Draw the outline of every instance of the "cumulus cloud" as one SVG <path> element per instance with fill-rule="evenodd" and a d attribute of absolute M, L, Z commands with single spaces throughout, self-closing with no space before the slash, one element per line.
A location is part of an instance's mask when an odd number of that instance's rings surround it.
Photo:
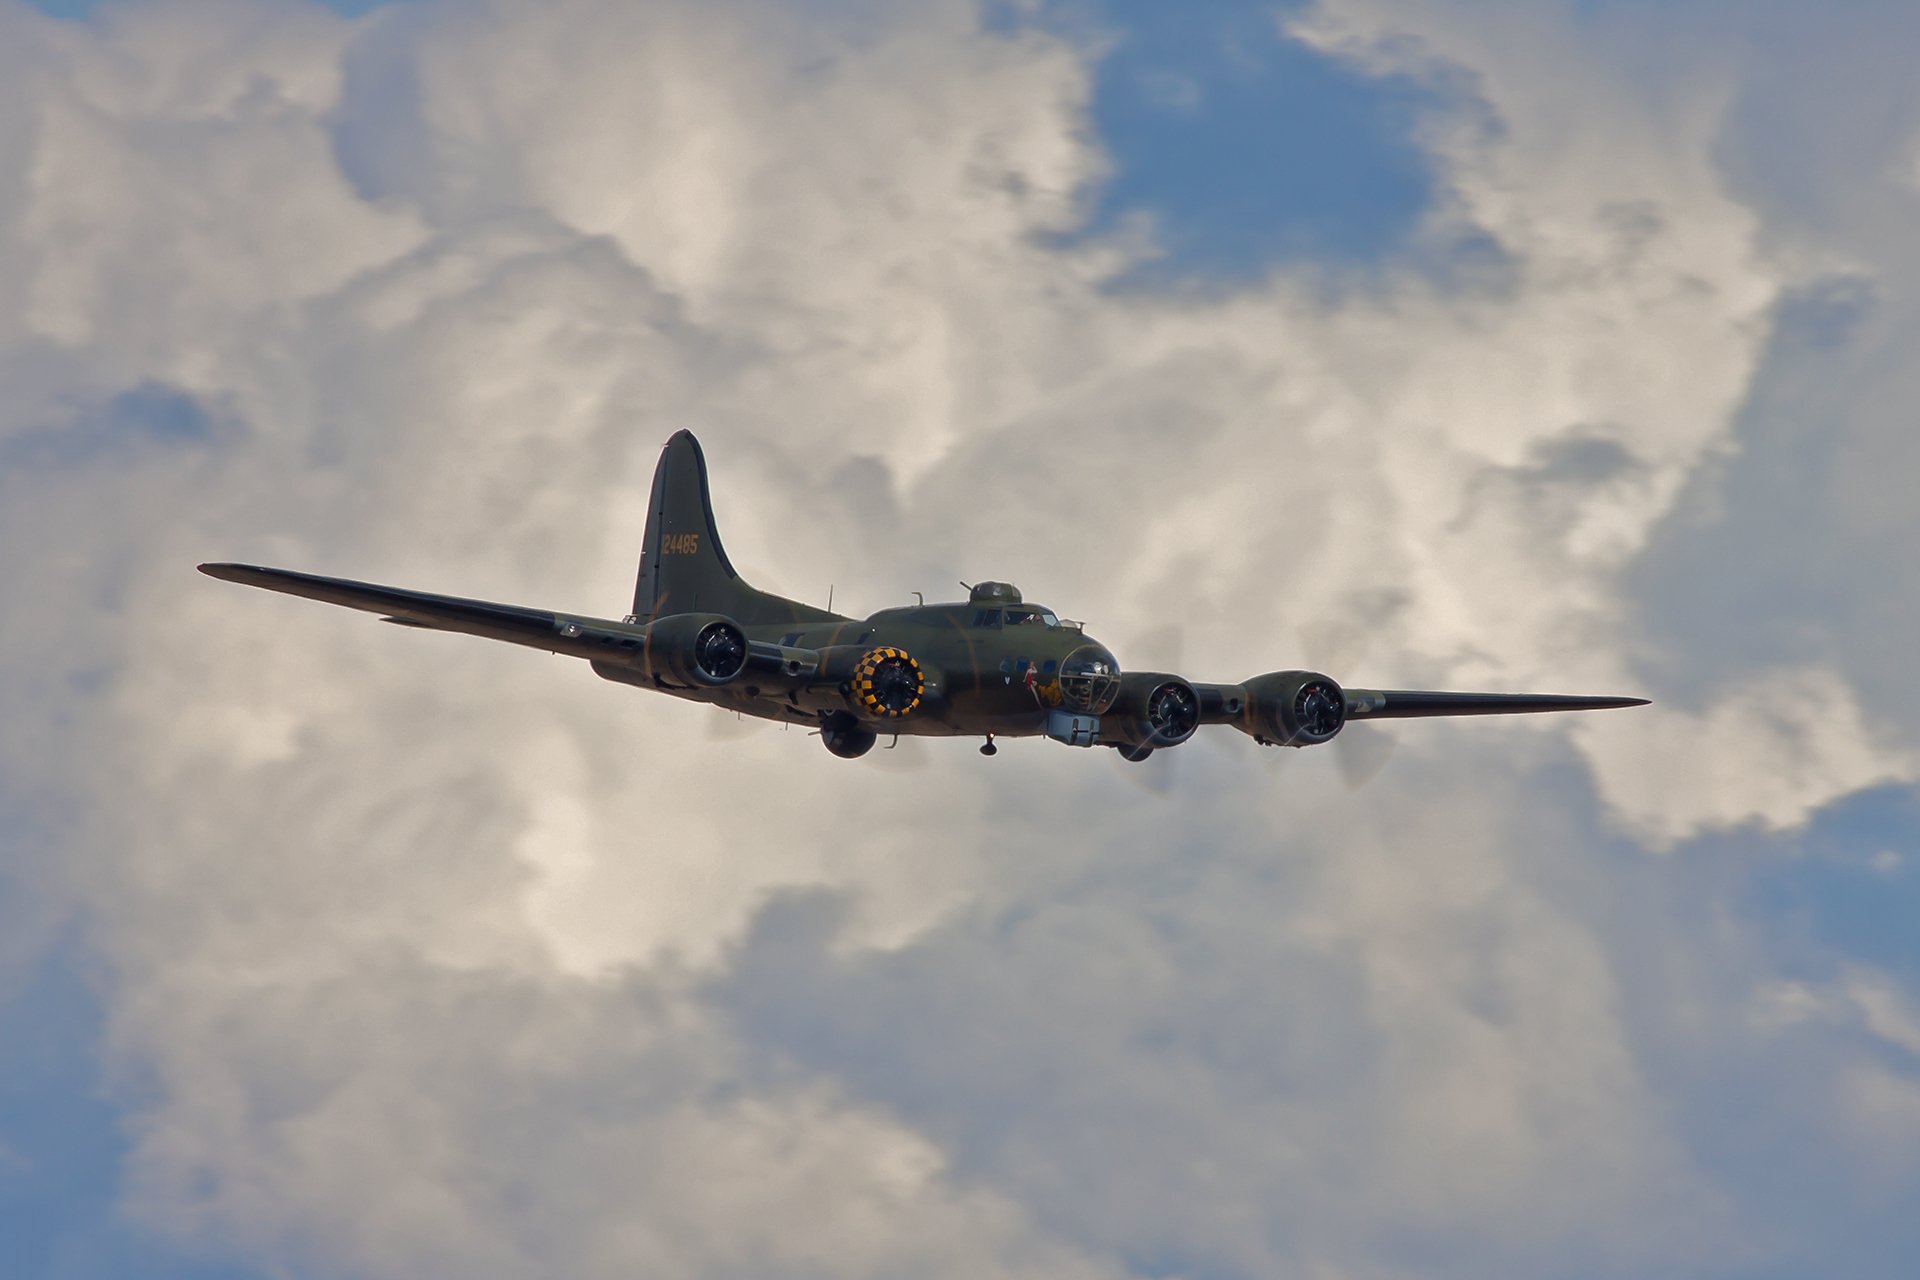
<path fill-rule="evenodd" d="M 1747 822 L 1774 829 L 1793 828 L 1833 799 L 1879 783 L 1904 781 L 1915 776 L 1914 760 L 1883 732 L 1876 732 L 1846 684 L 1831 670 L 1777 669 L 1753 673 L 1749 686 L 1733 691 L 1702 714 L 1675 708 L 1665 733 L 1638 736 L 1607 725 L 1584 726 L 1579 738 L 1589 746 L 1602 793 L 1628 816 L 1651 842 L 1668 845 L 1704 827 L 1733 827 Z"/>
<path fill-rule="evenodd" d="M 43 832 L 10 867 L 36 902 L 78 912 L 108 969 L 112 1078 L 130 1108 L 129 1208 L 150 1224 L 267 1266 L 325 1275 L 1367 1275 L 1706 1269 L 1817 1253 L 1822 1224 L 1776 1211 L 1803 1188 L 1732 1173 L 1693 1102 L 1725 1068 L 1845 1186 L 1913 1178 L 1912 998 L 1870 971 L 1802 1017 L 1769 936 L 1704 881 L 1642 857 L 1712 829 L 1793 828 L 1835 798 L 1915 770 L 1888 652 L 1809 616 L 1786 642 L 1733 650 L 1648 562 L 1690 553 L 1720 580 L 1770 587 L 1714 529 L 1779 544 L 1748 451 L 1804 442 L 1769 406 L 1832 375 L 1814 339 L 1781 345 L 1844 255 L 1857 277 L 1889 244 L 1786 215 L 1729 155 L 1781 53 L 1638 59 L 1655 18 L 1624 19 L 1597 48 L 1568 13 L 1328 1 L 1293 28 L 1333 57 L 1441 86 L 1423 139 L 1447 188 L 1418 246 L 1361 285 L 1277 274 L 1205 298 L 1109 288 L 1138 245 L 1060 242 L 1106 168 L 1083 114 L 1098 50 L 974 6 L 572 3 L 401 6 L 352 22 L 300 4 L 159 4 L 112 10 L 88 28 L 0 9 L 0 368 L 0 530 L 11 610 L 0 612 L 6 806 Z M 580 611 L 623 612 L 657 446 L 683 425 L 704 435 L 730 554 L 760 586 L 864 610 L 964 577 L 1010 577 L 1126 651 L 1188 616 L 1183 662 L 1205 679 L 1282 667 L 1338 632 L 1363 683 L 1655 691 L 1678 706 L 1599 722 L 1407 726 L 1387 777 L 1354 798 L 1322 755 L 1196 743 L 1171 794 L 1129 788 L 1110 759 L 1017 743 L 992 762 L 938 741 L 846 766 L 804 739 L 607 687 L 574 664 L 235 590 L 191 575 L 196 559 L 237 558 Z M 1884 488 L 1903 454 L 1867 376 L 1911 301 L 1890 276 L 1883 320 L 1852 328 L 1833 484 L 1795 492 L 1823 547 L 1873 546 L 1882 574 L 1914 518 Z M 1865 567 L 1838 592 L 1843 621 L 1874 616 Z"/>

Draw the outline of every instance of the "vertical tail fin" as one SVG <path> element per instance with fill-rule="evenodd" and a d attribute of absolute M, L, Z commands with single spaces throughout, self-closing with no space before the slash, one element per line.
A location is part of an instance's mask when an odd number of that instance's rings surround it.
<path fill-rule="evenodd" d="M 715 524 L 703 451 L 692 433 L 682 429 L 668 441 L 655 472 L 632 613 L 643 621 L 679 613 L 708 612 L 728 615 L 744 625 L 838 621 L 838 615 L 753 589 L 737 575 L 724 550 Z"/>

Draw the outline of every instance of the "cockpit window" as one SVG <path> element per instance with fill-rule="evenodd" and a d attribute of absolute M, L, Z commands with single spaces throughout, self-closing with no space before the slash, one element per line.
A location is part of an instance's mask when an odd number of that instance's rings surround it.
<path fill-rule="evenodd" d="M 1005 609 L 1006 626 L 1043 626 L 1049 628 L 1056 628 L 1060 626 L 1058 618 L 1048 609 L 1029 606 Z"/>
<path fill-rule="evenodd" d="M 1001 624 L 1001 612 L 997 609 L 982 609 L 975 612 L 972 625 L 977 628 L 999 628 Z"/>

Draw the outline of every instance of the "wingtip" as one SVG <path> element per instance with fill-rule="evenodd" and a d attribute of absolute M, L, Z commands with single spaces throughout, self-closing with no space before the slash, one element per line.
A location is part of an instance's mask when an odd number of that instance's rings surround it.
<path fill-rule="evenodd" d="M 288 571 L 271 569 L 264 566 L 239 563 L 219 562 L 208 562 L 197 565 L 199 572 L 216 579 L 247 585 L 262 585 L 291 576 Z"/>

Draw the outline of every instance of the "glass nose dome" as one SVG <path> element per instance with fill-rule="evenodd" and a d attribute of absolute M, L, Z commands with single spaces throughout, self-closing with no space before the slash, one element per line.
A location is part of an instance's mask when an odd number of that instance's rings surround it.
<path fill-rule="evenodd" d="M 1061 663 L 1059 681 L 1063 704 L 1070 710 L 1097 714 L 1104 711 L 1112 704 L 1119 687 L 1119 668 L 1114 656 L 1104 646 L 1090 643 L 1077 648 Z"/>

